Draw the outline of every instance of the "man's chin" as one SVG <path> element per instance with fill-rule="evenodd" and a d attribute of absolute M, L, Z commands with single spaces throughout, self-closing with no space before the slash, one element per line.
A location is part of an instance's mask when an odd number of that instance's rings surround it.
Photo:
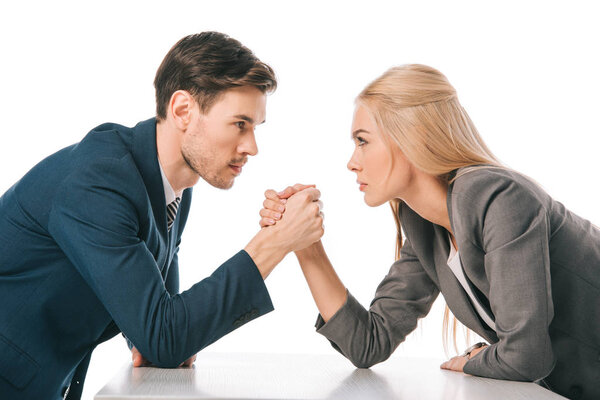
<path fill-rule="evenodd" d="M 214 179 L 210 181 L 206 180 L 210 185 L 216 188 L 226 190 L 232 188 L 234 181 L 234 179 L 228 180 Z"/>

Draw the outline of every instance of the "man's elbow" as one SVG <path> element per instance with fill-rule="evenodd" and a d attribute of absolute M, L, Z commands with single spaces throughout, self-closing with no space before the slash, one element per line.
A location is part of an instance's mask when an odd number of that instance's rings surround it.
<path fill-rule="evenodd" d="M 155 366 L 159 368 L 177 368 L 189 358 L 187 355 L 180 353 L 161 351 L 148 355 L 147 360 L 151 362 Z"/>

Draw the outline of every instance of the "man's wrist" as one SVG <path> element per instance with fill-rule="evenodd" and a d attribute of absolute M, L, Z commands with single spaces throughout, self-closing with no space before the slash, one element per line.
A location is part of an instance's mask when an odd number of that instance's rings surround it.
<path fill-rule="evenodd" d="M 273 229 L 269 227 L 261 229 L 255 237 L 248 243 L 244 249 L 252 259 L 256 265 L 264 280 L 274 268 L 285 256 L 285 255 L 290 252 L 274 243 L 273 236 L 277 232 Z"/>

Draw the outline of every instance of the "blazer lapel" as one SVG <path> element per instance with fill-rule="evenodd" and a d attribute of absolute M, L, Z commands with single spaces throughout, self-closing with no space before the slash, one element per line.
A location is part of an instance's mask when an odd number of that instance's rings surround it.
<path fill-rule="evenodd" d="M 466 292 L 448 265 L 447 262 L 449 254 L 449 243 L 446 230 L 439 226 L 435 225 L 434 229 L 435 233 L 433 241 L 434 243 L 435 266 L 439 281 L 440 289 L 448 306 L 456 318 L 464 325 L 489 341 L 494 343 L 498 340 L 495 332 L 485 326 L 481 321 L 470 301 Z"/>
<path fill-rule="evenodd" d="M 156 142 L 156 120 L 154 118 L 138 123 L 133 129 L 134 133 L 133 137 L 132 154 L 145 185 L 149 197 L 160 242 L 159 250 L 155 255 L 158 268 L 164 273 L 166 269 L 165 266 L 170 258 L 170 248 L 167 224 L 166 203 L 160 168 L 158 164 L 158 160 Z"/>
<path fill-rule="evenodd" d="M 158 162 L 156 142 L 156 120 L 154 118 L 138 123 L 134 128 L 134 133 L 132 154 L 145 184 L 150 200 L 155 218 L 162 238 L 166 241 L 167 237 L 167 229 L 166 206 L 163 184 Z"/>

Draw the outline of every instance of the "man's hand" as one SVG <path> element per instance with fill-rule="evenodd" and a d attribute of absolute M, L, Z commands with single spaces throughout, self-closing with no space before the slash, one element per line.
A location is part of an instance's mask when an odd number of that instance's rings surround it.
<path fill-rule="evenodd" d="M 285 199 L 280 199 L 278 194 L 267 190 L 269 196 L 263 204 L 270 208 L 269 212 L 275 211 L 278 215 L 266 214 L 266 210 L 261 212 L 265 214 L 265 218 L 276 222 L 269 217 L 274 216 L 278 220 L 276 225 L 267 223 L 248 244 L 244 249 L 255 263 L 264 280 L 273 269 L 289 252 L 296 251 L 306 248 L 320 239 L 324 234 L 323 223 L 322 203 L 319 199 L 321 192 L 312 185 L 298 185 L 290 187 L 280 193 Z"/>
<path fill-rule="evenodd" d="M 263 203 L 263 208 L 259 212 L 261 219 L 259 223 L 262 229 L 267 226 L 275 225 L 278 220 L 280 220 L 286 208 L 287 199 L 298 192 L 308 188 L 315 188 L 315 184 L 308 185 L 296 184 L 276 193 L 274 190 L 270 189 L 265 192 L 265 200 Z M 322 209 L 322 204 L 320 201 L 319 203 Z"/>
<path fill-rule="evenodd" d="M 130 350 L 132 351 L 132 361 L 133 367 L 145 367 L 152 366 L 152 363 L 145 359 L 139 351 L 134 347 Z M 178 366 L 181 367 L 191 367 L 196 359 L 196 355 L 193 356 Z"/>

